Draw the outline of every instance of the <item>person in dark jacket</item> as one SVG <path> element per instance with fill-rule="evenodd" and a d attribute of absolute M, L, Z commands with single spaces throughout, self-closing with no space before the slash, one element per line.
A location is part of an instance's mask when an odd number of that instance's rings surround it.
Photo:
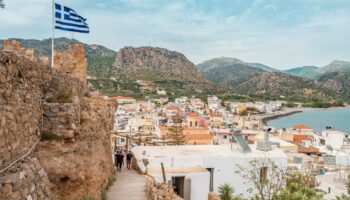
<path fill-rule="evenodd" d="M 133 157 L 133 155 L 131 151 L 130 150 L 126 156 L 127 163 L 127 167 L 130 171 L 131 167 L 131 161 Z"/>
<path fill-rule="evenodd" d="M 116 155 L 116 159 L 117 171 L 121 172 L 122 165 L 124 164 L 124 156 L 122 152 L 118 151 L 118 153 Z"/>

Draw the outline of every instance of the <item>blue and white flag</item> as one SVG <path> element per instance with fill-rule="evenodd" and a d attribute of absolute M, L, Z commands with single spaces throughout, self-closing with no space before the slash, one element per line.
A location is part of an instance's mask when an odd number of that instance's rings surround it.
<path fill-rule="evenodd" d="M 62 5 L 55 3 L 55 29 L 58 29 L 66 31 L 84 33 L 89 33 L 89 27 L 86 21 L 87 19 L 79 15 L 72 9 Z"/>

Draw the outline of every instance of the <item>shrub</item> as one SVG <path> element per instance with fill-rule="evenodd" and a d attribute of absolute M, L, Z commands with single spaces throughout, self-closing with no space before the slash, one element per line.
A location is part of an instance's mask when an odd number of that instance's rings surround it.
<path fill-rule="evenodd" d="M 224 184 L 220 186 L 219 187 L 219 195 L 221 200 L 233 200 L 233 194 L 234 190 L 233 187 L 228 184 Z"/>
<path fill-rule="evenodd" d="M 42 134 L 41 137 L 41 141 L 54 141 L 63 140 L 63 138 L 55 134 L 51 133 L 45 133 L 47 134 Z"/>

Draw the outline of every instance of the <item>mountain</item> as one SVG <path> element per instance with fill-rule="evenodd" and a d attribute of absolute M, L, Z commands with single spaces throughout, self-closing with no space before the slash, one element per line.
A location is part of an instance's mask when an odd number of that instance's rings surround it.
<path fill-rule="evenodd" d="M 263 72 L 252 75 L 233 84 L 232 86 L 237 93 L 242 94 L 257 96 L 273 96 L 278 97 L 282 95 L 286 97 L 295 99 L 312 98 L 320 98 L 324 99 L 329 97 L 329 91 L 321 87 L 321 85 L 315 80 L 298 77 L 282 73 Z"/>
<path fill-rule="evenodd" d="M 320 72 L 324 73 L 322 74 L 333 72 L 350 72 L 350 62 L 341 61 L 337 60 L 335 60 L 329 64 L 321 68 L 320 67 Z"/>
<path fill-rule="evenodd" d="M 267 72 L 279 72 L 279 70 L 273 68 L 260 63 L 248 63 L 250 66 L 261 69 Z"/>
<path fill-rule="evenodd" d="M 322 74 L 319 72 L 319 68 L 314 66 L 301 66 L 303 67 L 298 67 L 294 68 L 284 71 L 285 72 L 291 75 L 292 75 L 305 78 L 316 78 Z"/>
<path fill-rule="evenodd" d="M 267 72 L 277 72 L 280 70 L 275 69 L 260 63 L 247 63 L 243 61 L 236 58 L 226 57 L 221 57 L 219 58 L 215 58 L 205 61 L 201 63 L 196 66 L 198 70 L 202 73 L 206 72 L 211 69 L 223 67 L 228 66 L 237 65 L 235 64 L 245 65 L 251 67 L 260 69 Z"/>
<path fill-rule="evenodd" d="M 116 71 L 120 78 L 131 80 L 142 80 L 151 81 L 155 83 L 159 86 L 168 88 L 174 86 L 175 86 L 179 89 L 198 93 L 207 92 L 213 89 L 213 84 L 201 76 L 194 64 L 187 59 L 183 54 L 174 51 L 170 51 L 166 49 L 157 47 L 126 47 L 121 49 L 120 49 L 116 56 L 114 64 Z"/>
<path fill-rule="evenodd" d="M 289 74 L 301 77 L 308 78 L 317 79 L 324 75 L 328 73 L 337 72 L 350 72 L 350 62 L 336 60 L 323 67 L 307 66 L 293 68 L 285 71 L 283 71 Z"/>
<path fill-rule="evenodd" d="M 350 72 L 331 72 L 321 76 L 318 80 L 322 85 L 323 87 L 337 92 L 338 94 L 343 96 L 347 98 L 350 98 L 350 89 L 349 91 L 350 85 Z"/>
<path fill-rule="evenodd" d="M 219 58 L 215 58 L 210 60 L 205 61 L 202 63 L 196 66 L 203 76 L 209 80 L 217 84 L 221 84 L 227 86 L 231 86 L 232 83 L 238 81 L 251 75 L 257 73 L 263 72 L 263 70 L 259 68 L 253 67 L 247 63 L 235 58 L 223 57 Z"/>
<path fill-rule="evenodd" d="M 222 57 L 218 58 L 214 58 L 203 62 L 197 65 L 196 66 L 199 71 L 199 72 L 203 73 L 215 68 L 218 68 L 226 66 L 230 66 L 236 64 L 247 64 L 242 61 L 238 59 L 234 58 L 226 57 Z"/>
<path fill-rule="evenodd" d="M 84 45 L 88 63 L 88 74 L 95 77 L 100 78 L 109 78 L 112 76 L 113 70 L 112 66 L 115 58 L 116 52 L 114 51 L 99 45 L 90 45 L 86 44 L 74 39 L 62 38 L 55 38 L 55 50 L 61 51 L 67 49 L 69 44 L 78 43 Z M 38 40 L 30 39 L 23 39 L 13 38 L 21 43 L 23 47 L 27 48 L 31 48 L 35 49 L 37 54 L 41 56 L 46 56 L 51 57 L 51 39 Z M 2 40 L 0 40 L 0 48 L 2 48 Z"/>

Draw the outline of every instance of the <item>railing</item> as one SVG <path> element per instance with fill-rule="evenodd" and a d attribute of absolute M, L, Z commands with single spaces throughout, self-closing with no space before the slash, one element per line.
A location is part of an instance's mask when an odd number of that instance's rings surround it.
<path fill-rule="evenodd" d="M 14 161 L 9 165 L 0 171 L 0 175 L 1 174 L 7 170 L 15 164 L 23 159 L 27 156 L 29 155 L 39 142 L 41 138 L 40 136 L 39 138 L 26 153 L 19 158 Z"/>

